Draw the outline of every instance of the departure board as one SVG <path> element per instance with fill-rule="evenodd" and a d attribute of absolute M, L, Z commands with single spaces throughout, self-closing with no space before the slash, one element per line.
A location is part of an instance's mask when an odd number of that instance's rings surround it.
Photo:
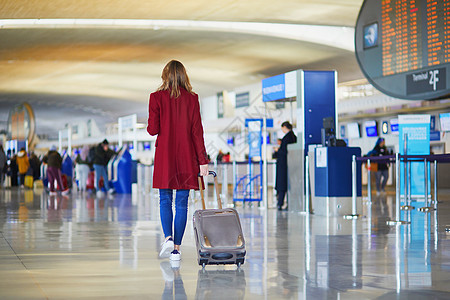
<path fill-rule="evenodd" d="M 414 100 L 425 99 L 436 99 L 446 97 L 450 94 L 447 72 L 450 67 L 450 0 L 366 0 L 363 4 L 358 18 L 355 30 L 355 53 L 362 70 L 370 82 L 381 91 L 393 97 Z"/>

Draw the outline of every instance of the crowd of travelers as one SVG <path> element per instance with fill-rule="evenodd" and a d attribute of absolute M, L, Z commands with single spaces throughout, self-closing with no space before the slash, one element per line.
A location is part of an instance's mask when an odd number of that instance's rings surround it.
<path fill-rule="evenodd" d="M 97 196 L 101 196 L 107 193 L 114 193 L 114 190 L 110 184 L 108 177 L 107 167 L 109 162 L 115 153 L 110 147 L 108 140 L 104 139 L 101 143 L 90 147 L 86 145 L 76 150 L 72 153 L 62 152 L 57 151 L 56 147 L 52 146 L 46 153 L 39 156 L 32 151 L 28 152 L 23 146 L 17 153 L 15 149 L 4 149 L 2 144 L 0 144 L 0 188 L 31 188 L 39 186 L 45 189 L 51 196 L 60 193 L 65 196 L 71 192 L 74 183 L 81 194 L 89 191 L 97 193 Z"/>

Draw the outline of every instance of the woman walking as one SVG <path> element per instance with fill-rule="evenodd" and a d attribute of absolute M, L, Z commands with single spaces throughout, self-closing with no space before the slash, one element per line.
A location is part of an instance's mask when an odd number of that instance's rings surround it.
<path fill-rule="evenodd" d="M 162 84 L 157 91 L 150 95 L 148 125 L 147 130 L 150 135 L 158 135 L 155 146 L 156 147 L 154 164 L 153 187 L 160 190 L 160 215 L 163 231 L 166 239 L 159 255 L 163 257 L 170 255 L 170 260 L 177 261 L 181 259 L 180 247 L 186 226 L 189 190 L 198 188 L 198 173 L 202 176 L 208 175 L 208 161 L 204 143 L 198 95 L 193 92 L 186 70 L 181 62 L 172 59 L 164 68 L 162 74 Z M 173 190 L 176 190 L 175 205 L 175 220 L 172 213 Z"/>

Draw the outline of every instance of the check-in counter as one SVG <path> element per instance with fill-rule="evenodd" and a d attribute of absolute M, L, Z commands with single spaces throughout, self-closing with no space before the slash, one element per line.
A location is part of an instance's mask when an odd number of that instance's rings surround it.
<path fill-rule="evenodd" d="M 118 154 L 112 157 L 108 165 L 108 174 L 111 181 L 116 192 L 120 194 L 131 194 L 133 179 L 137 176 L 133 176 L 133 162 L 130 154 L 126 147 L 123 147 L 118 153 Z"/>
<path fill-rule="evenodd" d="M 315 150 L 315 195 L 313 203 L 313 210 L 316 215 L 331 216 L 342 216 L 347 214 L 351 214 L 352 208 L 352 156 L 361 157 L 361 149 L 358 147 L 317 147 Z M 361 197 L 361 163 L 357 164 L 357 196 Z"/>

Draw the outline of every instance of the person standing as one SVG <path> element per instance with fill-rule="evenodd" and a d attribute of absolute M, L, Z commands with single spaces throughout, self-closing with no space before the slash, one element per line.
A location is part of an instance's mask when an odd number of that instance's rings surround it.
<path fill-rule="evenodd" d="M 58 187 L 62 192 L 63 195 L 67 195 L 69 192 L 69 188 L 65 189 L 63 186 L 62 178 L 61 174 L 62 158 L 58 152 L 56 151 L 56 147 L 52 146 L 47 154 L 43 159 L 44 162 L 47 163 L 47 175 L 49 186 L 50 191 L 50 195 L 55 195 L 57 194 L 55 186 L 55 180 Z"/>
<path fill-rule="evenodd" d="M 9 150 L 8 150 L 9 164 L 9 174 L 11 177 L 11 186 L 13 187 L 18 186 L 18 171 L 19 173 L 17 162 L 17 156 L 11 149 Z"/>
<path fill-rule="evenodd" d="M 381 192 L 385 193 L 385 187 L 389 177 L 388 164 L 386 163 L 378 163 L 378 168 L 376 174 L 375 172 L 376 180 L 376 186 L 378 196 Z M 388 151 L 385 145 L 385 139 L 380 137 L 377 141 L 373 150 L 369 152 L 369 156 L 383 156 L 388 155 Z"/>
<path fill-rule="evenodd" d="M 102 194 L 102 190 L 100 186 L 100 179 L 103 177 L 104 186 L 103 189 L 111 194 L 114 191 L 110 185 L 108 176 L 107 167 L 109 161 L 114 154 L 114 152 L 109 147 L 109 143 L 106 138 L 103 142 L 94 147 L 94 152 L 93 165 L 95 172 L 95 176 L 96 180 L 95 183 L 95 187 L 97 191 L 97 195 L 99 198 Z"/>
<path fill-rule="evenodd" d="M 3 186 L 5 175 L 5 174 L 7 170 L 7 158 L 3 148 L 3 146 L 4 145 L 0 144 L 0 188 L 4 187 Z"/>
<path fill-rule="evenodd" d="M 90 165 L 88 157 L 89 151 L 89 146 L 85 145 L 77 156 L 75 161 L 76 163 L 76 173 L 79 185 L 79 189 L 82 193 L 86 191 L 87 181 L 90 170 Z"/>
<path fill-rule="evenodd" d="M 25 149 L 26 148 L 21 148 L 17 156 L 17 162 L 19 174 L 20 182 L 20 186 L 23 187 L 24 187 L 25 179 L 25 177 L 30 167 L 30 165 L 27 153 Z"/>
<path fill-rule="evenodd" d="M 158 135 L 155 146 L 156 147 L 154 163 L 153 187 L 159 189 L 160 195 L 160 215 L 163 231 L 166 239 L 162 246 L 160 257 L 170 256 L 171 261 L 177 261 L 181 259 L 180 247 L 186 226 L 189 190 L 198 188 L 198 174 L 208 176 L 208 157 L 205 149 L 198 96 L 192 90 L 186 70 L 181 62 L 172 59 L 164 68 L 162 74 L 162 84 L 157 91 L 150 95 L 149 104 L 149 114 L 147 130 L 150 135 Z M 176 190 L 175 205 L 175 220 L 172 213 L 173 190 Z"/>
<path fill-rule="evenodd" d="M 281 124 L 281 129 L 285 134 L 281 141 L 281 143 L 276 155 L 277 160 L 276 167 L 276 182 L 275 189 L 277 192 L 277 202 L 278 210 L 282 210 L 284 203 L 285 196 L 288 188 L 288 180 L 287 147 L 288 144 L 297 143 L 297 138 L 292 130 L 292 126 L 287 120 Z"/>
<path fill-rule="evenodd" d="M 36 180 L 40 179 L 40 171 L 41 163 L 39 159 L 36 155 L 35 153 L 31 153 L 29 160 L 30 166 L 32 170 L 32 175 L 34 180 Z"/>

